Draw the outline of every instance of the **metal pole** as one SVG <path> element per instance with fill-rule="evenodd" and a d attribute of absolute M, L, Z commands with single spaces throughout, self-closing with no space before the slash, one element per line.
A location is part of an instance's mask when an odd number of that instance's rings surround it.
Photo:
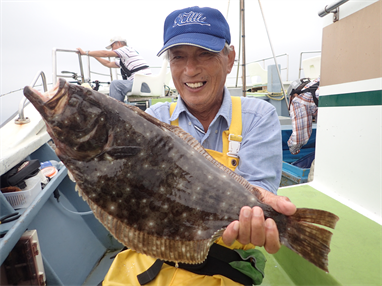
<path fill-rule="evenodd" d="M 15 120 L 15 123 L 20 125 L 25 124 L 30 122 L 30 119 L 24 116 L 24 109 L 27 98 L 25 97 L 23 97 L 19 104 L 19 109 L 18 114 L 19 112 L 19 118 Z M 30 85 L 32 87 L 34 87 L 36 83 L 40 76 L 41 76 L 43 88 L 44 92 L 47 92 L 47 86 L 46 79 L 45 75 L 43 71 L 40 71 L 35 77 Z"/>
<path fill-rule="evenodd" d="M 54 87 L 57 81 L 57 58 L 56 60 L 57 54 L 57 49 L 55 48 L 53 48 L 52 55 L 52 82 Z"/>
<path fill-rule="evenodd" d="M 334 10 L 336 9 L 343 4 L 349 1 L 350 0 L 341 0 L 334 3 L 328 5 L 323 8 L 325 9 L 320 10 L 318 13 L 319 16 L 322 17 L 323 17 L 330 13 Z"/>
<path fill-rule="evenodd" d="M 240 6 L 241 14 L 241 26 L 242 36 L 241 34 L 242 40 L 241 38 L 242 44 L 242 89 L 243 97 L 246 97 L 246 66 L 245 47 L 245 15 L 244 4 L 244 0 L 241 0 L 240 2 L 241 8 Z"/>
<path fill-rule="evenodd" d="M 88 69 L 88 76 L 89 84 L 91 81 L 91 74 L 90 61 L 90 57 L 91 56 L 87 55 Z"/>
<path fill-rule="evenodd" d="M 275 55 L 273 47 L 268 30 L 266 22 L 262 8 L 260 0 L 258 0 L 258 1 L 262 15 L 264 23 L 267 33 L 268 37 L 272 52 L 276 67 L 279 79 L 283 93 L 286 105 L 289 111 L 289 107 L 285 91 L 283 85 L 280 72 Z"/>
<path fill-rule="evenodd" d="M 83 69 L 82 58 L 80 53 L 78 53 L 79 62 L 80 66 L 80 70 L 81 74 L 82 83 L 85 83 L 85 77 Z"/>
<path fill-rule="evenodd" d="M 241 18 L 242 16 L 240 11 L 239 15 L 240 19 L 239 24 L 239 41 L 238 58 L 237 67 L 236 82 L 235 86 L 237 89 L 238 83 L 239 71 L 241 55 L 241 32 L 242 34 L 241 27 Z"/>

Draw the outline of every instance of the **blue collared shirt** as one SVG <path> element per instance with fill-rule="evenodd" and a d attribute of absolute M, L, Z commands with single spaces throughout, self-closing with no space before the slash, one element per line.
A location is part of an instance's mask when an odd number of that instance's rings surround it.
<path fill-rule="evenodd" d="M 240 160 L 235 172 L 244 178 L 253 185 L 261 187 L 276 194 L 280 183 L 282 168 L 282 143 L 280 125 L 275 107 L 263 100 L 243 97 L 241 98 L 242 116 L 242 142 L 238 156 Z M 223 131 L 228 130 L 231 123 L 232 113 L 232 101 L 228 90 L 226 87 L 224 91 L 223 103 L 216 116 L 205 133 L 202 125 L 197 118 L 192 115 L 187 109 L 186 105 L 180 97 L 171 118 L 169 112 L 170 106 L 169 102 L 155 104 L 146 110 L 147 113 L 168 124 L 178 118 L 180 127 L 199 141 L 205 149 L 210 149 L 221 152 L 223 147 L 222 140 L 222 135 Z"/>

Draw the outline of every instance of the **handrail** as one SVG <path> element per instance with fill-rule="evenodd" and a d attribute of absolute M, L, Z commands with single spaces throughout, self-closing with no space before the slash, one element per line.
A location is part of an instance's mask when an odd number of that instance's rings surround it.
<path fill-rule="evenodd" d="M 286 70 L 286 81 L 288 81 L 289 73 L 289 54 L 285 53 L 284 54 L 276 55 L 276 58 L 286 56 L 286 68 L 281 68 L 281 70 Z M 248 63 L 248 64 L 258 62 L 262 62 L 263 64 L 263 68 L 265 68 L 265 61 L 268 60 L 274 59 L 274 57 L 267 57 L 269 58 L 264 58 L 259 60 Z"/>
<path fill-rule="evenodd" d="M 54 48 L 53 51 L 53 57 L 52 61 L 53 67 L 52 66 L 53 74 L 53 85 L 55 85 L 57 81 L 57 77 L 70 78 L 72 78 L 72 76 L 60 74 L 59 76 L 57 73 L 57 52 L 67 52 L 74 53 L 78 54 L 79 63 L 81 75 L 81 79 L 82 83 L 86 83 L 84 72 L 82 59 L 82 55 L 77 51 L 79 50 L 71 50 Z M 118 74 L 116 71 L 114 76 L 112 72 L 117 70 L 109 67 L 109 74 L 98 73 L 91 70 L 90 58 L 91 58 L 88 54 L 87 57 L 87 67 L 88 77 L 89 83 L 91 80 L 91 76 L 92 74 L 96 74 L 104 76 L 110 76 L 110 81 L 111 83 L 114 79 L 118 79 Z M 108 57 L 108 60 L 111 61 L 111 57 Z M 157 68 L 155 67 L 150 67 L 153 68 Z"/>
<path fill-rule="evenodd" d="M 80 68 L 82 83 L 85 83 L 85 78 L 83 68 L 82 59 L 80 53 L 79 54 L 78 50 L 75 50 L 59 49 L 55 48 L 53 49 L 52 58 L 52 81 L 54 86 L 56 84 L 58 75 L 57 74 L 57 52 L 65 52 L 76 53 L 78 56 Z M 70 78 L 70 76 L 60 75 L 58 76 L 63 77 Z"/>
<path fill-rule="evenodd" d="M 20 101 L 19 105 L 19 109 L 18 111 L 19 115 L 19 119 L 15 119 L 15 124 L 19 124 L 20 125 L 25 124 L 30 122 L 30 120 L 27 116 L 25 119 L 24 113 L 24 109 L 27 98 L 25 97 Z M 44 73 L 45 72 L 41 71 L 40 72 L 39 71 L 30 85 L 32 87 L 34 87 L 39 77 L 41 76 L 44 92 L 48 91 L 47 90 L 46 78 Z"/>
<path fill-rule="evenodd" d="M 301 68 L 302 60 L 302 55 L 308 53 L 321 53 L 321 51 L 312 51 L 308 52 L 301 52 L 300 54 L 299 69 L 299 74 L 298 79 L 302 78 L 301 77 L 301 70 L 304 68 Z"/>
<path fill-rule="evenodd" d="M 286 70 L 286 81 L 288 81 L 289 75 L 289 54 L 285 53 L 285 54 L 276 55 L 276 58 L 281 57 L 286 57 L 286 67 L 280 69 L 281 71 Z M 275 59 L 272 57 L 267 57 L 269 58 L 264 58 L 259 60 L 253 61 L 246 63 L 246 67 L 247 66 L 252 63 L 261 62 L 263 63 L 263 68 L 265 68 L 265 61 Z M 237 87 L 238 81 L 238 73 L 239 75 L 238 71 L 236 75 L 237 76 L 227 77 L 227 79 L 236 79 L 236 84 L 233 86 Z M 249 78 L 251 77 L 247 73 L 246 77 Z M 239 70 L 239 66 L 238 64 L 237 71 Z M 240 50 L 239 51 L 240 53 Z"/>
<path fill-rule="evenodd" d="M 336 12 L 333 10 L 335 10 L 340 6 L 349 1 L 350 0 L 341 0 L 336 2 L 335 2 L 331 4 L 327 5 L 321 10 L 318 13 L 319 16 L 322 17 L 323 17 L 329 14 L 329 13 Z"/>

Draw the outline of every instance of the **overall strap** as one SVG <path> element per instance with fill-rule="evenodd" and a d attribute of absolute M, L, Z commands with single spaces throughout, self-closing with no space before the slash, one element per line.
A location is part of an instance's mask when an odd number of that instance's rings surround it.
<path fill-rule="evenodd" d="M 228 156 L 238 158 L 237 154 L 240 149 L 240 147 L 242 139 L 242 123 L 241 102 L 241 98 L 239 97 L 231 97 L 232 101 L 232 115 L 231 122 L 228 132 L 229 130 L 228 137 L 226 143 L 228 143 L 227 149 L 224 148 L 224 139 L 223 142 L 223 152 L 227 154 Z"/>
<path fill-rule="evenodd" d="M 177 102 L 174 102 L 170 104 L 170 117 L 171 117 L 175 109 Z M 173 121 L 171 121 L 171 125 L 178 126 L 179 126 L 179 118 L 178 118 Z"/>
<path fill-rule="evenodd" d="M 245 285 L 253 285 L 252 279 L 245 274 L 231 266 L 230 263 L 238 261 L 239 262 L 245 260 L 235 251 L 214 243 L 211 247 L 208 255 L 205 261 L 200 264 L 189 264 L 168 262 L 157 259 L 151 267 L 137 276 L 140 285 L 144 285 L 155 279 L 161 270 L 163 263 L 165 263 L 171 266 L 178 267 L 199 275 L 206 275 L 210 276 L 217 275 L 222 275 L 238 283 Z"/>
<path fill-rule="evenodd" d="M 238 153 L 240 149 L 242 138 L 242 124 L 241 101 L 241 97 L 231 97 L 232 101 L 232 117 L 230 126 L 229 130 L 223 131 L 222 137 L 222 141 L 223 145 L 222 152 L 218 152 L 214 150 L 206 149 L 206 150 L 213 158 L 233 171 L 235 170 L 239 163 Z M 176 107 L 176 103 L 171 103 L 170 108 L 170 116 L 172 115 Z M 172 125 L 179 126 L 179 122 L 178 118 L 170 123 Z"/>

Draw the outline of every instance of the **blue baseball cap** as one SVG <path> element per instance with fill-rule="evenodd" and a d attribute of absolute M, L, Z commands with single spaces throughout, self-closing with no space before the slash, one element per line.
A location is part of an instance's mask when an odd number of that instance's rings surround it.
<path fill-rule="evenodd" d="M 158 57 L 167 50 L 172 47 L 180 45 L 190 45 L 195 46 L 214 52 L 219 52 L 223 49 L 226 42 L 230 45 L 231 39 L 229 26 L 225 18 L 219 10 L 211 8 L 195 6 L 179 10 L 176 10 L 167 16 L 164 26 L 164 45 L 157 55 Z"/>

